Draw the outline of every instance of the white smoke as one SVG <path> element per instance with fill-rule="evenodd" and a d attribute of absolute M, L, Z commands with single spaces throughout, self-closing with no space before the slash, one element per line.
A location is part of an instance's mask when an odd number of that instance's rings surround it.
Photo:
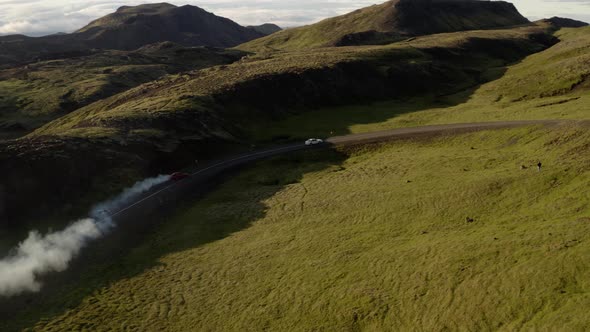
<path fill-rule="evenodd" d="M 143 193 L 146 192 L 155 186 L 170 180 L 171 176 L 169 175 L 161 175 L 157 177 L 146 179 L 137 183 L 133 186 L 125 190 L 118 196 L 110 200 L 98 204 L 91 210 L 90 215 L 91 218 L 97 221 L 97 224 L 103 232 L 109 230 L 109 228 L 113 227 L 111 216 L 127 206 L 132 202 L 134 198 Z"/>
<path fill-rule="evenodd" d="M 27 239 L 20 243 L 15 249 L 12 254 L 0 261 L 0 296 L 8 297 L 27 292 L 38 292 L 42 286 L 39 277 L 47 273 L 65 271 L 68 267 L 70 261 L 91 241 L 101 237 L 115 226 L 111 216 L 132 203 L 135 198 L 156 186 L 169 180 L 171 176 L 163 175 L 158 177 L 144 180 L 125 190 L 118 196 L 108 201 L 96 205 L 90 213 L 90 218 L 80 220 L 73 223 L 62 231 L 54 232 L 43 236 L 37 231 L 31 231 Z"/>

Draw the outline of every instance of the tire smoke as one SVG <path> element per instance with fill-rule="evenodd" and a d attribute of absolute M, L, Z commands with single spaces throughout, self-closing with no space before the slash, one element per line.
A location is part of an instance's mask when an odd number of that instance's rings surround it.
<path fill-rule="evenodd" d="M 162 175 L 157 177 L 144 180 L 123 191 L 120 195 L 110 200 L 97 204 L 91 211 L 88 218 L 78 220 L 63 230 L 42 235 L 36 230 L 30 232 L 28 238 L 13 249 L 11 254 L 0 261 L 0 297 L 8 297 L 18 295 L 27 292 L 38 292 L 43 287 L 39 279 L 43 275 L 52 272 L 62 272 L 66 270 L 70 262 L 90 241 L 98 239 L 108 233 L 115 225 L 111 217 L 119 211 L 132 203 L 135 198 L 156 186 L 170 180 L 170 176 Z"/>

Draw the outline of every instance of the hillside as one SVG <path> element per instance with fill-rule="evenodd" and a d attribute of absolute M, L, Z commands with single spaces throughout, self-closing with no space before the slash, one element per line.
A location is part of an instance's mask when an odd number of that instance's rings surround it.
<path fill-rule="evenodd" d="M 479 82 L 480 75 L 490 67 L 503 65 L 550 46 L 554 42 L 540 27 L 528 27 L 511 30 L 490 30 L 422 37 L 412 41 L 376 47 L 326 49 L 321 52 L 305 52 L 277 54 L 268 59 L 251 56 L 231 65 L 184 73 L 180 76 L 150 83 L 116 96 L 102 100 L 47 125 L 35 132 L 32 136 L 52 135 L 69 136 L 83 136 L 86 129 L 95 132 L 121 129 L 118 122 L 125 121 L 123 135 L 133 129 L 125 119 L 132 116 L 134 127 L 142 127 L 142 121 L 148 121 L 153 128 L 157 118 L 186 113 L 194 116 L 241 117 L 252 112 L 258 117 L 279 116 L 299 107 L 309 108 L 362 101 L 414 96 L 436 91 L 440 93 L 460 91 Z M 200 127 L 190 127 L 195 131 Z"/>
<path fill-rule="evenodd" d="M 228 48 L 266 35 L 251 28 L 244 27 L 226 18 L 219 17 L 200 8 L 188 5 L 179 7 L 168 4 L 149 4 L 132 7 L 126 6 L 119 8 L 116 12 L 94 21 L 85 27 L 71 34 L 62 34 L 36 38 L 21 36 L 8 36 L 0 37 L 0 69 L 17 65 L 22 65 L 38 61 L 59 59 L 87 55 L 93 49 L 133 50 L 146 45 L 169 41 L 188 47 L 201 46 Z"/>
<path fill-rule="evenodd" d="M 184 73 L 145 84 L 109 98 L 98 101 L 49 123 L 23 139 L 0 148 L 0 157 L 6 156 L 0 166 L 0 174 L 11 174 L 2 182 L 11 195 L 5 197 L 5 212 L 6 217 L 22 215 L 23 196 L 40 200 L 39 206 L 57 206 L 71 195 L 92 185 L 92 180 L 104 172 L 92 166 L 81 174 L 73 161 L 70 171 L 48 177 L 42 171 L 60 148 L 36 149 L 46 143 L 61 147 L 71 139 L 74 143 L 60 154 L 69 155 L 71 150 L 81 146 L 80 156 L 97 145 L 109 146 L 100 148 L 140 158 L 143 165 L 139 171 L 163 171 L 189 164 L 199 155 L 221 150 L 217 146 L 230 143 L 248 146 L 255 136 L 249 134 L 251 128 L 266 124 L 265 132 L 271 132 L 277 120 L 299 113 L 328 106 L 365 104 L 372 101 L 455 93 L 492 79 L 485 73 L 491 68 L 500 67 L 547 48 L 555 42 L 542 27 L 525 27 L 516 29 L 463 32 L 417 38 L 412 41 L 383 46 L 338 48 L 326 49 L 321 52 L 298 52 L 273 55 L 269 58 L 253 55 L 233 64 Z M 22 185 L 20 178 L 32 178 L 37 185 L 29 187 Z M 59 195 L 55 194 L 55 181 L 72 185 L 60 185 Z M 10 155 L 20 155 L 19 159 L 10 160 Z M 116 167 L 110 167 L 109 172 L 115 172 Z M 128 168 L 123 162 L 119 167 Z M 350 117 L 341 121 L 353 121 Z"/>
<path fill-rule="evenodd" d="M 527 24 L 528 20 L 521 15 L 511 3 L 501 1 L 451 0 L 434 1 L 430 0 L 392 0 L 380 5 L 376 5 L 358 10 L 342 16 L 327 19 L 315 24 L 298 28 L 288 29 L 264 38 L 239 46 L 239 48 L 250 51 L 270 49 L 287 50 L 321 47 L 371 44 L 384 44 L 413 36 L 437 33 L 496 28 Z"/>
<path fill-rule="evenodd" d="M 199 47 L 189 48 L 167 42 L 146 46 L 136 51 L 92 51 L 91 55 L 36 63 L 4 70 L 0 70 L 0 135 L 19 135 L 28 132 L 53 119 L 93 102 L 113 95 L 144 83 L 152 81 L 167 75 L 182 71 L 193 70 L 223 64 L 228 64 L 238 60 L 245 54 L 241 52 Z"/>
<path fill-rule="evenodd" d="M 222 186 L 218 191 L 162 222 L 161 226 L 149 231 L 145 241 L 81 275 L 54 299 L 32 296 L 28 308 L 1 322 L 17 330 L 27 326 L 42 331 L 111 329 L 189 331 L 328 330 L 332 331 L 445 330 L 586 330 L 590 325 L 587 309 L 590 304 L 589 267 L 590 232 L 586 189 L 590 183 L 589 135 L 587 126 L 573 125 L 555 128 L 529 128 L 401 141 L 381 145 L 293 155 L 258 164 Z M 540 157 L 545 166 L 541 173 L 534 167 Z"/>
<path fill-rule="evenodd" d="M 532 55 L 523 60 L 506 67 L 493 67 L 482 75 L 491 81 L 481 85 L 477 85 L 455 94 L 446 94 L 422 95 L 417 97 L 364 104 L 326 107 L 306 113 L 302 113 L 282 120 L 270 123 L 263 123 L 249 132 L 256 137 L 267 140 L 277 136 L 288 137 L 298 137 L 323 136 L 381 130 L 393 128 L 452 123 L 464 123 L 490 121 L 542 119 L 587 119 L 590 112 L 590 86 L 588 79 L 590 72 L 588 50 L 590 46 L 590 27 L 565 28 L 554 33 L 560 42 L 544 51 Z M 541 26 L 546 27 L 547 22 L 538 22 Z"/>

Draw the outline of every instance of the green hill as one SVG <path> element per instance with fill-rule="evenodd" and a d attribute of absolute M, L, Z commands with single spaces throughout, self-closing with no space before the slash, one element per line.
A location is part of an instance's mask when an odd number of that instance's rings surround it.
<path fill-rule="evenodd" d="M 245 54 L 238 51 L 228 51 L 206 48 L 186 48 L 169 42 L 146 46 L 136 51 L 95 51 L 90 55 L 80 57 L 41 62 L 21 67 L 0 70 L 0 126 L 4 135 L 19 135 L 30 131 L 49 121 L 93 102 L 113 95 L 144 83 L 152 81 L 169 74 L 229 63 L 239 60 Z"/>
<path fill-rule="evenodd" d="M 510 30 L 495 30 L 463 32 L 417 38 L 413 41 L 397 43 L 386 46 L 336 48 L 326 49 L 319 52 L 311 51 L 275 54 L 268 59 L 255 55 L 230 65 L 192 72 L 149 83 L 115 96 L 100 101 L 50 123 L 32 134 L 32 136 L 54 135 L 67 136 L 84 136 L 87 129 L 96 134 L 102 130 L 109 133 L 125 128 L 120 134 L 127 136 L 131 129 L 138 129 L 148 123 L 153 130 L 159 117 L 168 118 L 183 114 L 193 114 L 195 121 L 202 122 L 202 117 L 226 120 L 228 129 L 245 123 L 247 118 L 259 119 L 278 117 L 297 110 L 383 99 L 417 96 L 432 93 L 454 93 L 479 83 L 486 78 L 482 75 L 488 68 L 501 66 L 548 47 L 554 42 L 542 27 L 526 27 Z M 191 126 L 187 133 L 207 136 L 217 132 L 207 125 L 207 132 L 198 131 L 202 126 Z M 129 126 L 128 118 L 133 118 L 133 127 Z M 176 132 L 185 125 L 183 119 Z M 219 131 L 222 136 L 228 131 Z"/>
<path fill-rule="evenodd" d="M 495 87 L 499 102 L 508 101 L 520 101 L 555 97 L 590 90 L 590 67 L 586 66 L 590 58 L 590 26 L 576 29 L 564 29 L 556 34 L 562 41 L 547 51 L 531 56 L 524 62 L 513 67 L 500 81 L 496 82 Z"/>
<path fill-rule="evenodd" d="M 273 122 L 272 126 L 267 123 L 261 123 L 259 127 L 252 130 L 251 134 L 262 139 L 269 139 L 278 135 L 290 137 L 323 136 L 379 130 L 402 127 L 436 124 L 510 120 L 551 119 L 587 119 L 590 111 L 590 86 L 588 82 L 590 75 L 588 51 L 590 44 L 590 27 L 560 29 L 555 35 L 561 42 L 541 52 L 532 55 L 523 60 L 506 67 L 493 67 L 483 74 L 490 82 L 473 87 L 456 94 L 441 93 L 360 105 L 347 105 L 340 107 L 326 107 Z M 546 26 L 547 22 L 541 22 L 541 26 Z"/>
<path fill-rule="evenodd" d="M 415 1 L 405 0 L 392 0 L 380 5 L 375 5 L 341 16 L 327 19 L 315 24 L 298 28 L 288 29 L 272 35 L 239 46 L 240 49 L 251 51 L 268 50 L 290 50 L 319 47 L 372 44 L 384 44 L 414 36 L 457 31 L 486 29 L 519 25 L 530 23 L 516 9 L 512 4 L 503 1 L 447 0 L 438 1 L 426 0 Z"/>
<path fill-rule="evenodd" d="M 142 166 L 134 166 L 139 173 L 163 167 L 162 160 L 174 160 L 165 167 L 180 167 L 193 162 L 195 154 L 221 153 L 223 144 L 256 144 L 257 136 L 250 132 L 263 124 L 265 133 L 273 132 L 279 121 L 299 113 L 314 118 L 317 108 L 342 105 L 366 105 L 372 101 L 456 93 L 496 77 L 486 74 L 490 69 L 501 67 L 547 48 L 555 42 L 544 28 L 532 26 L 508 30 L 471 31 L 421 37 L 411 41 L 383 46 L 332 48 L 318 52 L 312 51 L 275 54 L 269 58 L 255 54 L 232 64 L 167 76 L 163 79 L 145 84 L 91 104 L 48 123 L 25 138 L 0 149 L 0 156 L 7 156 L 0 165 L 0 174 L 9 174 L 3 184 L 13 194 L 6 197 L 5 212 L 7 216 L 22 214 L 21 204 L 27 203 L 21 197 L 43 201 L 39 206 L 56 206 L 81 190 L 88 192 L 93 180 L 105 172 L 115 172 L 116 166 L 103 170 L 90 166 L 81 174 L 77 160 L 61 167 L 73 169 L 60 175 L 46 176 L 46 165 L 63 145 L 72 140 L 71 146 L 58 154 L 70 155 L 79 146 L 78 156 L 86 155 L 85 149 L 94 150 L 96 145 L 106 152 L 105 160 L 112 159 L 111 153 L 122 153 L 130 158 L 115 157 L 122 160 L 120 166 L 127 171 L 129 166 L 124 160 L 139 158 Z M 286 135 L 297 137 L 317 127 L 312 125 L 276 133 L 277 139 Z M 324 123 L 354 123 L 355 117 L 338 116 Z M 21 178 L 34 178 L 35 186 L 22 186 Z M 55 192 L 56 180 L 60 185 L 59 196 L 45 191 Z M 9 155 L 19 154 L 23 157 L 12 161 Z M 35 148 L 46 143 L 56 148 Z M 260 140 L 275 140 L 275 137 L 265 137 Z M 79 165 L 85 165 L 87 160 L 80 160 Z M 339 126 L 334 130 L 346 129 Z M 41 209 L 30 212 L 40 213 Z"/>
<path fill-rule="evenodd" d="M 397 142 L 375 146 L 290 156 L 259 164 L 235 178 L 202 201 L 162 222 L 161 226 L 149 232 L 144 243 L 76 278 L 77 283 L 68 287 L 54 300 L 37 296 L 23 311 L 2 322 L 15 328 L 30 327 L 45 331 L 111 329 L 188 331 L 193 330 L 335 330 L 339 331 L 442 330 L 586 330 L 590 325 L 587 309 L 590 304 L 589 276 L 590 231 L 586 190 L 589 184 L 588 127 L 573 125 L 554 129 L 529 128 Z M 545 166 L 541 173 L 535 169 L 539 159 Z"/>

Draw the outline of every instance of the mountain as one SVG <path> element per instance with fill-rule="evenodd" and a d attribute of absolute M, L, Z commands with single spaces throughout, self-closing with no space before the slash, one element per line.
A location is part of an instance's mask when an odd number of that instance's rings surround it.
<path fill-rule="evenodd" d="M 412 36 L 423 35 L 438 33 L 496 28 L 526 24 L 530 22 L 520 14 L 513 4 L 501 1 L 453 0 L 393 0 L 385 3 L 364 8 L 342 16 L 327 19 L 312 25 L 286 30 L 258 40 L 239 46 L 245 50 L 257 50 L 266 48 L 286 50 L 319 47 L 356 45 L 365 44 L 385 44 Z"/>
<path fill-rule="evenodd" d="M 134 50 L 146 45 L 168 41 L 187 47 L 204 46 L 223 48 L 229 48 L 266 35 L 253 29 L 242 26 L 226 18 L 220 17 L 194 6 L 187 6 L 178 7 L 167 3 L 142 5 L 133 7 L 126 6 L 121 7 L 114 13 L 98 19 L 81 29 L 71 34 L 60 34 L 36 38 L 18 35 L 0 37 L 0 68 L 17 65 L 22 65 L 32 62 L 76 56 L 87 55 L 90 49 Z"/>
<path fill-rule="evenodd" d="M 265 35 L 269 35 L 282 30 L 282 28 L 277 25 L 268 23 L 257 26 L 248 26 L 248 28 L 253 29 L 256 31 Z"/>
<path fill-rule="evenodd" d="M 551 18 L 542 20 L 542 22 L 544 22 L 559 28 L 578 28 L 588 26 L 589 24 L 585 22 L 580 21 L 567 18 L 557 17 L 553 17 Z"/>
<path fill-rule="evenodd" d="M 226 18 L 217 16 L 198 7 L 187 5 L 180 7 L 165 3 L 159 4 L 149 4 L 132 7 L 126 6 L 119 8 L 116 12 L 94 21 L 74 34 L 79 38 L 83 40 L 89 45 L 96 48 L 126 50 L 132 50 L 148 44 L 165 41 L 171 41 L 186 46 L 196 46 L 231 47 L 264 36 L 264 34 L 242 26 Z"/>

